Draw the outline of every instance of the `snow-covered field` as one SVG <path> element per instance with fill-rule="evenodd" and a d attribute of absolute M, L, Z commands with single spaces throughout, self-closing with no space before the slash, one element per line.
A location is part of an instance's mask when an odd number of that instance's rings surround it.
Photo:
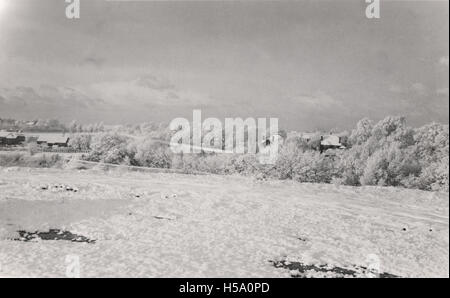
<path fill-rule="evenodd" d="M 368 260 L 379 259 L 381 271 L 403 277 L 449 277 L 449 199 L 447 194 L 381 187 L 340 187 L 332 185 L 301 184 L 290 181 L 259 181 L 249 178 L 125 172 L 79 171 L 72 170 L 0 168 L 0 277 L 25 276 L 65 276 L 68 263 L 75 256 L 79 258 L 81 277 L 286 277 L 297 274 L 284 268 L 276 268 L 270 261 L 299 262 L 316 265 L 324 264 L 345 268 L 370 265 Z M 26 242 L 17 231 L 47 231 L 57 229 L 95 240 L 91 243 L 38 239 Z"/>

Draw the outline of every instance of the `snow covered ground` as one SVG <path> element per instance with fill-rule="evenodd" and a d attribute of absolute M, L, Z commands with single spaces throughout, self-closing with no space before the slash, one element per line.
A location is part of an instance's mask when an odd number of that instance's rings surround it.
<path fill-rule="evenodd" d="M 117 171 L 113 172 L 15 168 L 0 168 L 0 277 L 25 276 L 47 276 L 64 277 L 67 269 L 67 256 L 78 256 L 81 277 L 286 277 L 296 273 L 283 268 L 276 268 L 270 261 L 295 262 L 317 265 L 324 264 L 346 268 L 353 266 L 370 266 L 374 256 L 378 258 L 381 271 L 403 277 L 449 277 L 449 201 L 448 194 L 391 188 L 371 187 L 353 187 L 313 184 L 301 184 L 290 181 L 259 181 L 250 178 L 126 172 Z M 95 240 L 91 243 L 60 240 L 15 241 L 20 238 L 18 231 L 48 231 L 58 229 Z"/>

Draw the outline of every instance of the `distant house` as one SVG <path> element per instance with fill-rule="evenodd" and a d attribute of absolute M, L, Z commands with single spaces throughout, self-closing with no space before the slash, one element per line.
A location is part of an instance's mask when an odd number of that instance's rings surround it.
<path fill-rule="evenodd" d="M 30 126 L 35 126 L 37 122 L 38 121 L 30 121 L 26 122 L 26 125 L 32 127 Z"/>
<path fill-rule="evenodd" d="M 18 133 L 12 132 L 0 131 L 0 145 L 18 145 L 24 142 L 26 138 L 25 137 L 24 135 Z"/>
<path fill-rule="evenodd" d="M 323 135 L 325 136 L 321 136 L 320 149 L 321 152 L 325 151 L 329 149 L 343 149 L 347 148 L 343 145 L 343 137 L 336 135 Z"/>
<path fill-rule="evenodd" d="M 1 131 L 0 132 L 0 145 L 5 145 L 6 143 L 6 138 L 9 134 L 9 132 Z"/>
<path fill-rule="evenodd" d="M 70 139 L 68 139 L 70 138 L 65 136 L 51 135 L 46 135 L 42 136 L 38 136 L 40 137 L 37 139 L 37 144 L 40 145 L 46 145 L 50 147 L 56 146 L 59 147 L 67 147 Z"/>

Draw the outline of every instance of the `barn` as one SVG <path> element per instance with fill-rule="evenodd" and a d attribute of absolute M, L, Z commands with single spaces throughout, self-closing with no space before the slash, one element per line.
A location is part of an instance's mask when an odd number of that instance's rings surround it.
<path fill-rule="evenodd" d="M 13 132 L 0 131 L 0 145 L 18 145 L 24 142 L 25 142 L 25 136 L 21 134 Z"/>
<path fill-rule="evenodd" d="M 37 144 L 42 145 L 46 145 L 50 147 L 56 146 L 59 147 L 68 147 L 69 139 L 70 141 L 69 137 L 65 136 L 53 135 L 47 135 L 43 136 L 39 136 L 39 138 L 37 140 Z"/>
<path fill-rule="evenodd" d="M 343 149 L 347 148 L 342 144 L 342 137 L 337 135 L 324 135 L 326 136 L 321 136 L 320 151 L 322 152 L 328 149 Z"/>

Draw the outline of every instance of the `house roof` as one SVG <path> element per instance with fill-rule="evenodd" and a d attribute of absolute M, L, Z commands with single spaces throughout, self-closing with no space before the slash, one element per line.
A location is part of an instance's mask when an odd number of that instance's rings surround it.
<path fill-rule="evenodd" d="M 36 141 L 40 142 L 51 143 L 51 144 L 58 143 L 64 143 L 68 142 L 69 138 L 70 137 L 65 136 L 55 135 L 47 135 L 43 136 L 39 136 L 38 140 Z"/>
<path fill-rule="evenodd" d="M 342 146 L 342 144 L 340 142 L 340 137 L 336 135 L 326 135 L 328 136 L 323 136 L 323 138 L 321 142 L 321 145 L 326 146 Z"/>
<path fill-rule="evenodd" d="M 7 136 L 5 137 L 8 139 L 15 139 L 19 136 L 16 134 L 12 133 Z"/>
<path fill-rule="evenodd" d="M 0 137 L 3 138 L 11 139 L 15 139 L 19 136 L 21 135 L 13 132 L 1 131 L 0 132 Z"/>
<path fill-rule="evenodd" d="M 0 137 L 4 138 L 8 137 L 11 133 L 6 131 L 0 131 Z"/>

